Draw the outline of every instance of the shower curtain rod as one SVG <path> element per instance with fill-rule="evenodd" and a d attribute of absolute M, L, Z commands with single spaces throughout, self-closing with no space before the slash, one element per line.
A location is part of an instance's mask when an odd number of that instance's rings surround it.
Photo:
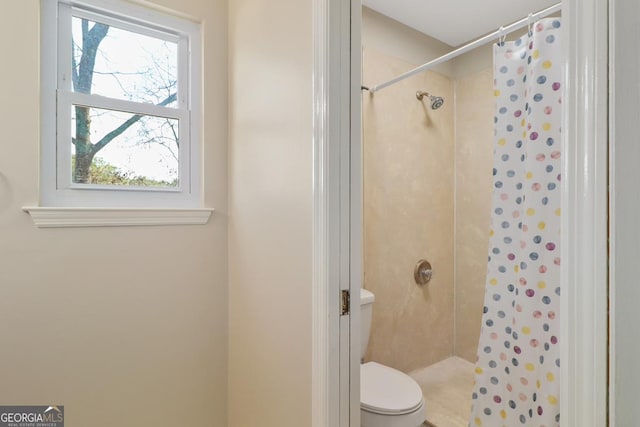
<path fill-rule="evenodd" d="M 440 64 L 448 61 L 478 47 L 489 43 L 513 31 L 526 27 L 531 22 L 562 10 L 562 2 L 556 4 L 531 15 L 493 32 L 438 58 L 428 62 L 384 83 L 375 86 L 368 90 L 373 94 L 378 91 L 401 81 L 416 74 L 420 73 Z"/>

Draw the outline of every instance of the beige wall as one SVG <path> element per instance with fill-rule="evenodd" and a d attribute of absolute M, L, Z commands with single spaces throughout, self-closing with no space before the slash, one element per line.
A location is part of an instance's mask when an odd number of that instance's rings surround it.
<path fill-rule="evenodd" d="M 0 79 L 5 82 L 0 113 L 0 235 L 0 404 L 63 404 L 69 425 L 98 427 L 127 426 L 226 426 L 227 351 L 226 88 L 226 2 L 221 0 L 164 0 L 156 2 L 204 21 L 205 101 L 204 156 L 206 205 L 218 209 L 207 226 L 52 229 L 36 229 L 28 215 L 20 207 L 38 203 L 39 90 L 39 0 L 26 0 L 3 3 L 3 21 L 0 27 L 0 46 L 4 66 L 0 68 Z"/>
<path fill-rule="evenodd" d="M 430 71 L 363 98 L 364 121 L 365 221 L 365 286 L 377 293 L 368 358 L 405 370 L 423 367 L 454 354 L 475 362 L 483 306 L 492 190 L 493 107 L 492 47 L 487 45 L 449 62 L 444 70 L 455 89 L 441 90 L 434 81 L 434 76 L 443 79 L 441 75 Z M 363 12 L 364 84 L 379 83 L 451 50 L 447 46 L 364 7 Z M 429 250 L 434 242 L 445 251 L 429 255 L 436 274 L 427 291 L 418 289 L 411 277 L 413 263 L 419 259 L 414 252 Z M 417 89 L 426 89 L 446 98 L 445 108 L 437 111 L 417 111 L 413 95 Z M 451 122 L 455 115 L 455 137 L 436 135 L 433 128 Z M 432 203 L 439 190 L 453 194 L 451 201 Z M 449 150 L 445 156 L 436 155 L 444 146 Z M 436 225 L 437 232 L 425 232 Z M 435 324 L 434 315 L 444 326 Z"/>
<path fill-rule="evenodd" d="M 429 72 L 408 79 L 371 96 L 365 93 L 363 98 L 364 210 L 364 285 L 377 296 L 373 308 L 372 332 L 367 358 L 406 371 L 427 366 L 445 358 L 453 353 L 453 275 L 454 161 L 453 82 L 441 74 Z M 415 66 L 365 46 L 364 57 L 365 78 L 381 82 Z M 429 259 L 436 274 L 427 286 L 416 285 L 413 276 L 414 265 L 421 258 Z M 416 100 L 416 90 L 425 89 L 446 99 L 444 106 L 438 110 L 431 110 L 429 100 Z"/>
<path fill-rule="evenodd" d="M 311 425 L 311 360 L 312 164 L 312 2 L 296 0 L 273 2 L 261 0 L 234 0 L 229 2 L 230 46 L 230 200 L 229 250 L 230 256 L 230 308 L 229 405 L 230 427 L 298 427 Z"/>
<path fill-rule="evenodd" d="M 493 73 L 490 67 L 482 71 L 459 78 L 456 82 L 456 184 L 455 283 L 455 317 L 456 321 L 455 336 L 455 354 L 475 363 L 480 330 L 486 277 L 492 195 L 493 141 L 493 118 L 494 114 Z"/>
<path fill-rule="evenodd" d="M 457 80 L 462 79 L 468 76 L 476 74 L 493 66 L 493 44 L 483 46 L 479 47 L 451 61 L 452 71 L 453 75 Z M 510 38 L 513 35 L 509 35 Z"/>
<path fill-rule="evenodd" d="M 362 42 L 363 46 L 373 47 L 379 51 L 417 66 L 450 52 L 452 48 L 448 45 L 437 40 L 366 7 L 362 7 Z M 446 75 L 453 75 L 453 63 L 449 62 L 436 66 L 433 70 Z M 370 82 L 365 79 L 363 84 L 372 86 L 382 82 Z"/>

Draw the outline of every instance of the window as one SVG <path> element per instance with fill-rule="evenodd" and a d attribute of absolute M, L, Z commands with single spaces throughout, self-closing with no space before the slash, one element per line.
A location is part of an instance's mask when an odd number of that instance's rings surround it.
<path fill-rule="evenodd" d="M 42 74 L 41 201 L 43 206 L 76 207 L 140 207 L 193 208 L 201 206 L 200 147 L 200 33 L 198 24 L 118 0 L 59 0 L 42 2 Z"/>

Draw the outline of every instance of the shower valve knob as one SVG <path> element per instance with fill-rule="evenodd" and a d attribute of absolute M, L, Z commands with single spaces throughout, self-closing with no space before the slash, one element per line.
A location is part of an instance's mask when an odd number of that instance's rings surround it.
<path fill-rule="evenodd" d="M 421 285 L 425 285 L 431 280 L 433 276 L 433 272 L 431 264 L 426 260 L 423 259 L 418 261 L 415 267 L 414 272 L 414 278 L 417 284 Z"/>

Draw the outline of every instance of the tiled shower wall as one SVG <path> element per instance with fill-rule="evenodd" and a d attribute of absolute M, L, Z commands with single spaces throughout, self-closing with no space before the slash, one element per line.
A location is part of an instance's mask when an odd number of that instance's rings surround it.
<path fill-rule="evenodd" d="M 454 352 L 458 356 L 475 363 L 482 315 L 488 254 L 490 220 L 492 195 L 493 141 L 493 120 L 494 112 L 493 77 L 491 68 L 456 79 L 456 189 L 455 208 L 456 212 L 455 227 L 455 339 Z"/>
<path fill-rule="evenodd" d="M 427 72 L 409 79 L 372 95 L 363 92 L 364 218 L 364 257 L 365 287 L 375 294 L 372 328 L 367 358 L 404 371 L 410 371 L 439 361 L 452 353 L 454 344 L 453 330 L 454 220 L 454 109 L 452 80 L 436 72 Z M 413 65 L 372 49 L 364 47 L 364 82 L 383 82 L 413 67 Z M 421 258 L 429 259 L 435 269 L 435 276 L 428 286 L 417 286 L 413 277 L 414 264 Z M 430 110 L 428 98 L 418 102 L 415 92 L 420 89 L 425 89 L 446 99 L 444 106 L 436 111 Z"/>
<path fill-rule="evenodd" d="M 491 69 L 484 70 L 457 78 L 431 71 L 411 78 L 372 95 L 363 92 L 364 216 L 364 250 L 365 286 L 376 295 L 370 341 L 366 357 L 406 372 L 433 364 L 454 354 L 475 362 L 483 303 L 491 202 L 493 134 L 493 94 Z M 364 84 L 377 84 L 418 65 L 404 61 L 364 45 Z M 413 266 L 421 258 L 427 258 L 433 265 L 435 276 L 427 286 L 421 288 L 413 281 Z M 428 101 L 419 102 L 414 95 L 420 88 L 445 98 L 445 106 L 435 111 L 430 109 Z"/>

